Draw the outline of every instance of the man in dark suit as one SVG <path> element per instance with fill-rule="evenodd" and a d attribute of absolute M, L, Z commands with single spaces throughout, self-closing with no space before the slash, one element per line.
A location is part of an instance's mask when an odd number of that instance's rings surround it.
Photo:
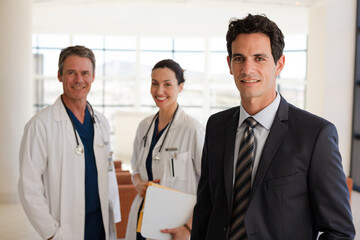
<path fill-rule="evenodd" d="M 283 34 L 276 24 L 263 15 L 253 15 L 249 14 L 246 18 L 231 20 L 227 34 L 228 64 L 241 97 L 241 105 L 213 115 L 208 120 L 203 152 L 201 176 L 198 187 L 197 200 L 193 215 L 192 240 L 203 239 L 257 239 L 266 240 L 297 239 L 301 240 L 316 239 L 321 232 L 320 239 L 354 239 L 355 233 L 349 202 L 349 194 L 338 148 L 338 138 L 335 126 L 326 120 L 299 109 L 287 102 L 276 90 L 276 78 L 284 67 L 285 59 L 283 54 L 284 42 Z M 251 164 L 246 164 L 250 170 L 241 165 L 247 158 Z"/>

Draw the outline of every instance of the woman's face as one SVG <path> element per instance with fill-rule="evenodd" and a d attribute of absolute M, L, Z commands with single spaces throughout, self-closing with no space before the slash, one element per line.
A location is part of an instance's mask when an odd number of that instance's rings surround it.
<path fill-rule="evenodd" d="M 179 85 L 174 72 L 170 68 L 164 67 L 166 68 L 158 68 L 153 70 L 151 75 L 152 79 L 151 90 L 151 94 L 154 100 L 156 105 L 162 110 L 170 109 L 177 105 L 177 98 L 178 94 L 182 91 L 183 87 L 183 82 Z"/>

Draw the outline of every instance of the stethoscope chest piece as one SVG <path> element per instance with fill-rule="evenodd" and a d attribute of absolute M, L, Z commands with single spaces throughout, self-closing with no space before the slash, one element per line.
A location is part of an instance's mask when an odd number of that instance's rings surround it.
<path fill-rule="evenodd" d="M 75 147 L 75 153 L 78 155 L 82 155 L 84 152 L 84 150 L 82 146 L 78 145 Z"/>

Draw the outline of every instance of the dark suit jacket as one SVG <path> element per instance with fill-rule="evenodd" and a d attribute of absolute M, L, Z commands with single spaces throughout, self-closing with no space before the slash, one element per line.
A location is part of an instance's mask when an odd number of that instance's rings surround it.
<path fill-rule="evenodd" d="M 321 118 L 299 109 L 289 104 L 282 98 L 275 118 L 264 147 L 252 188 L 249 205 L 245 219 L 245 223 L 248 239 L 275 240 L 300 239 L 298 240 L 316 239 L 319 232 L 324 232 L 319 239 L 353 239 L 355 234 L 349 202 L 349 194 L 338 148 L 338 138 L 335 126 L 331 123 Z M 239 107 L 235 107 L 211 116 L 208 121 L 203 152 L 201 177 L 198 185 L 197 200 L 193 216 L 192 239 L 212 239 L 217 240 L 228 239 L 233 193 L 233 182 L 234 148 L 239 116 Z"/>

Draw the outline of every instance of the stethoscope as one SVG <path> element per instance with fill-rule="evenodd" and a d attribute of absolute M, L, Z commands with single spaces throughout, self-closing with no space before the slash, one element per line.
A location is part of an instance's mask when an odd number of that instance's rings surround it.
<path fill-rule="evenodd" d="M 82 155 L 84 153 L 84 149 L 83 148 L 80 144 L 79 140 L 76 133 L 76 129 L 73 121 L 63 100 L 63 95 L 61 95 L 61 100 L 64 106 L 70 120 L 72 124 L 74 133 L 77 146 L 76 146 L 74 150 L 77 155 Z M 92 123 L 95 124 L 94 112 L 92 107 L 90 103 L 87 100 L 87 106 L 90 111 L 91 119 L 92 119 Z"/>
<path fill-rule="evenodd" d="M 176 115 L 179 105 L 177 105 L 177 107 L 174 113 L 174 114 L 171 119 L 169 125 L 167 129 L 163 140 L 158 151 L 158 152 L 153 160 L 160 161 L 160 153 L 165 141 L 168 134 L 173 121 Z M 145 148 L 149 130 L 150 132 L 151 127 L 153 124 L 156 118 L 158 118 L 159 114 L 159 112 L 157 112 L 155 116 L 153 118 L 146 132 L 146 133 L 143 138 L 144 146 Z"/>

